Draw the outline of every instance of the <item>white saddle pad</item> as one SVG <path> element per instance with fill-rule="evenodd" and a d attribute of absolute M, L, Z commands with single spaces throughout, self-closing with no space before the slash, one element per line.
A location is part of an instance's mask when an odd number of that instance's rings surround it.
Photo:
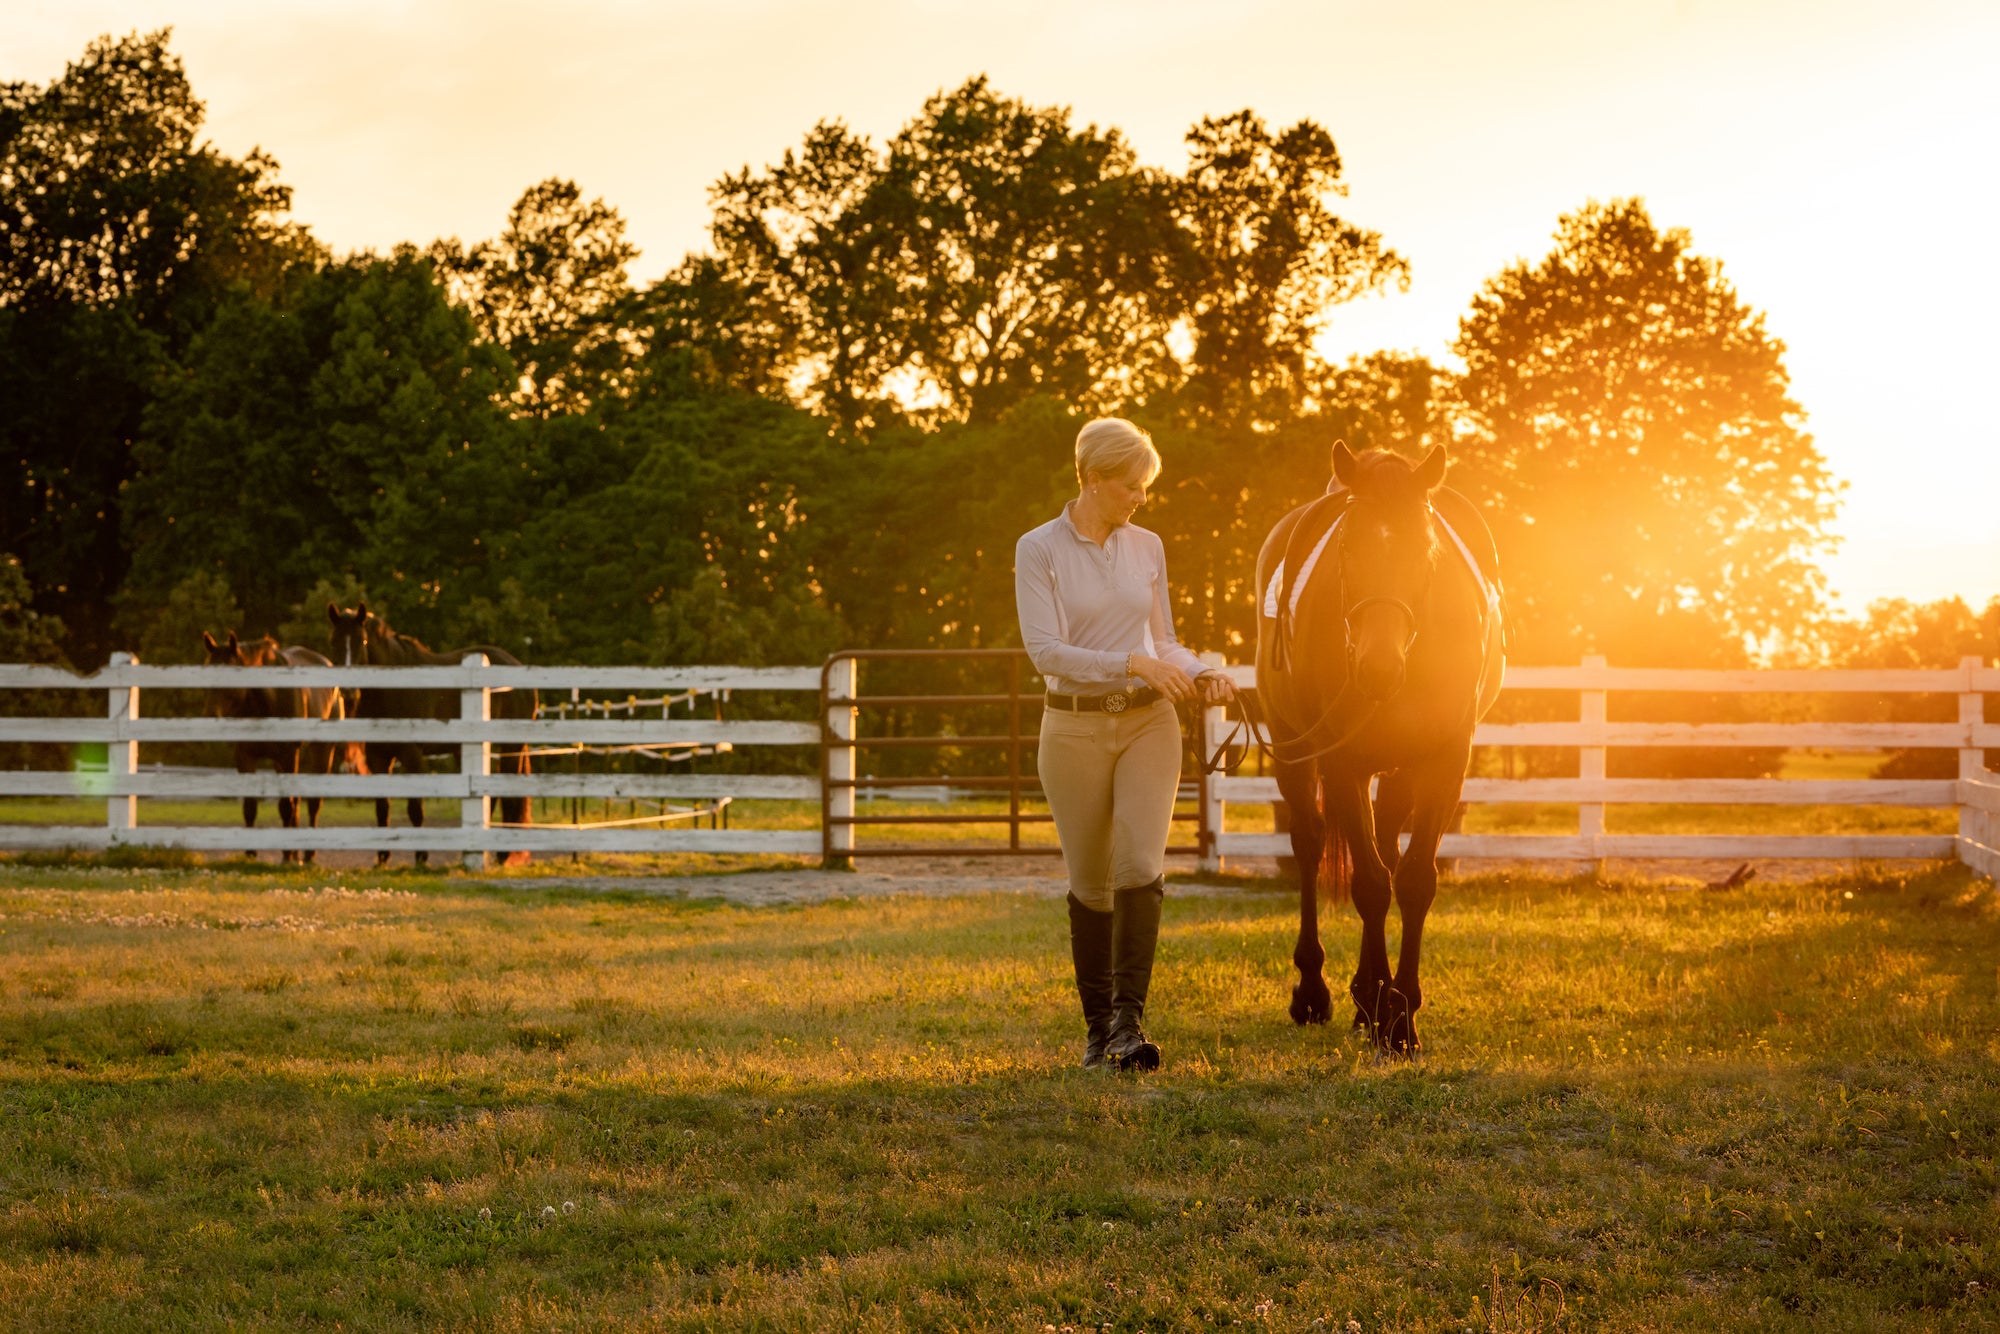
<path fill-rule="evenodd" d="M 1339 516 L 1307 554 L 1297 579 L 1292 586 L 1289 610 L 1296 617 L 1299 600 L 1326 547 L 1345 518 L 1344 514 Z M 1285 582 L 1285 564 L 1282 556 L 1265 591 L 1262 615 L 1274 619 L 1278 617 L 1280 592 Z"/>
<path fill-rule="evenodd" d="M 1477 584 L 1488 607 L 1488 620 L 1497 617 L 1498 590 L 1489 583 L 1470 549 L 1442 516 L 1433 511 L 1433 519 L 1458 551 Z M 1299 601 L 1327 546 L 1345 518 L 1343 513 L 1328 529 L 1306 556 L 1299 575 L 1292 587 L 1289 612 L 1296 617 Z M 1274 619 L 1278 617 L 1280 592 L 1285 583 L 1285 564 L 1282 556 L 1265 591 L 1261 614 Z"/>

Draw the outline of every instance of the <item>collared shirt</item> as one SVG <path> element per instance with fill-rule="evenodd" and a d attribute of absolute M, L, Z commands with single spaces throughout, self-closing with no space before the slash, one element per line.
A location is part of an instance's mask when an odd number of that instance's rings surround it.
<path fill-rule="evenodd" d="M 1058 517 L 1023 535 L 1017 543 L 1015 567 L 1017 606 L 1023 644 L 1051 691 L 1076 694 L 1101 694 L 1137 683 L 1125 673 L 1126 654 L 1141 653 L 1171 663 L 1193 676 L 1206 669 L 1196 655 L 1177 642 L 1173 628 L 1163 542 L 1155 533 L 1128 523 L 1112 530 L 1102 546 L 1085 537 L 1072 522 L 1072 500 Z"/>

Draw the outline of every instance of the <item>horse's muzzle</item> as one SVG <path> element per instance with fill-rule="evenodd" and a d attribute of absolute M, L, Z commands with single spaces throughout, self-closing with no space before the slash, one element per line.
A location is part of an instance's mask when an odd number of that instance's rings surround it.
<path fill-rule="evenodd" d="M 1406 678 L 1406 660 L 1401 655 L 1386 650 L 1372 654 L 1358 656 L 1354 666 L 1354 680 L 1356 687 L 1365 697 L 1378 703 L 1387 701 L 1400 691 Z"/>

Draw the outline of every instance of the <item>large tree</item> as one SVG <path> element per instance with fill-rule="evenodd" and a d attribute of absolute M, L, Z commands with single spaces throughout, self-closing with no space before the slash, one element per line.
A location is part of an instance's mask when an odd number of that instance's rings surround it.
<path fill-rule="evenodd" d="M 501 402 L 513 373 L 504 349 L 477 340 L 467 315 L 449 304 L 428 260 L 406 249 L 389 259 L 362 255 L 300 276 L 274 301 L 243 292 L 222 307 L 150 410 L 136 453 L 142 467 L 129 490 L 127 530 L 138 559 L 122 600 L 125 624 L 140 631 L 171 590 L 196 573 L 221 578 L 236 594 L 253 630 L 275 625 L 315 581 L 347 573 L 390 595 L 418 633 L 437 633 L 465 599 L 500 595 L 493 569 L 510 558 L 524 523 L 545 492 L 544 465 Z"/>
<path fill-rule="evenodd" d="M 834 122 L 819 125 L 775 166 L 728 176 L 714 188 L 713 256 L 693 260 L 660 290 L 678 310 L 699 290 L 715 309 L 728 308 L 740 329 L 733 361 L 762 387 L 793 394 L 809 406 L 865 433 L 896 420 L 994 422 L 1031 396 L 1053 397 L 1084 411 L 1124 410 L 1182 391 L 1172 412 L 1261 429 L 1290 418 L 1308 398 L 1313 342 L 1330 307 L 1404 278 L 1404 263 L 1375 234 L 1339 218 L 1330 204 L 1344 189 L 1339 155 L 1328 132 L 1308 120 L 1276 133 L 1251 111 L 1201 121 L 1188 134 L 1190 161 L 1184 177 L 1142 165 L 1118 131 L 1074 125 L 1066 108 L 1033 106 L 997 93 L 983 76 L 935 97 L 881 150 Z"/>
<path fill-rule="evenodd" d="M 133 469 L 130 451 L 159 370 L 183 350 L 232 288 L 273 289 L 290 266 L 316 257 L 311 241 L 283 218 L 290 199 L 267 155 L 230 159 L 199 138 L 204 112 L 163 32 L 96 41 L 54 83 L 0 85 L 0 460 L 0 546 L 18 555 L 44 606 L 67 621 L 76 660 L 93 662 L 108 645 L 109 607 L 128 563 L 119 538 L 120 494 Z"/>
<path fill-rule="evenodd" d="M 551 178 L 527 189 L 511 209 L 500 237 L 467 248 L 454 239 L 437 243 L 430 253 L 455 300 L 468 309 L 483 337 L 504 347 L 513 359 L 519 379 L 513 397 L 527 410 L 543 415 L 584 409 L 611 389 L 626 361 L 627 348 L 621 341 L 623 306 L 631 293 L 625 268 L 639 252 L 624 237 L 624 219 L 600 199 L 586 200 L 574 182 Z"/>
<path fill-rule="evenodd" d="M 761 338 L 774 348 L 773 369 L 810 404 L 845 424 L 867 427 L 898 419 L 907 406 L 930 418 L 990 420 L 1030 393 L 1052 392 L 1081 403 L 1128 397 L 1162 383 L 1161 367 L 1171 360 L 1158 298 L 1169 291 L 1173 236 L 1164 179 L 1141 168 L 1118 132 L 1073 126 L 1064 108 L 1038 108 L 996 93 L 983 77 L 932 99 L 881 151 L 836 123 L 821 123 L 775 166 L 728 176 L 713 189 L 715 262 L 752 296 Z"/>
<path fill-rule="evenodd" d="M 1188 132 L 1189 167 L 1173 192 L 1174 217 L 1189 243 L 1181 258 L 1180 286 L 1190 342 L 1191 399 L 1205 417 L 1224 424 L 1266 428 L 1293 420 L 1306 404 L 1320 362 L 1313 344 L 1335 306 L 1393 284 L 1408 287 L 1408 264 L 1377 235 L 1335 214 L 1330 202 L 1346 193 L 1339 153 L 1328 131 L 1308 120 L 1274 134 L 1254 112 L 1245 110 L 1226 117 L 1204 119 Z"/>
<path fill-rule="evenodd" d="M 1823 579 L 1814 558 L 1827 548 L 1837 489 L 1790 393 L 1783 345 L 1725 278 L 1719 261 L 1694 253 L 1686 231 L 1658 229 L 1640 200 L 1588 205 L 1560 220 L 1553 251 L 1538 263 L 1515 263 L 1487 282 L 1463 320 L 1454 347 L 1466 366 L 1457 382 L 1462 430 L 1452 482 L 1483 502 L 1501 549 L 1517 636 L 1516 656 L 1527 661 L 1571 661 L 1588 650 L 1617 661 L 1681 666 L 1741 659 L 1752 643 L 1802 633 L 1821 615 Z"/>

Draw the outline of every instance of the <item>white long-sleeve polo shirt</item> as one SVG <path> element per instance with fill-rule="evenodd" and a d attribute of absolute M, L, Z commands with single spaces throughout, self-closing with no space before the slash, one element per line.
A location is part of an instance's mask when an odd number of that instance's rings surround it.
<path fill-rule="evenodd" d="M 1100 694 L 1135 684 L 1125 671 L 1126 654 L 1140 653 L 1172 663 L 1193 677 L 1205 669 L 1199 658 L 1176 640 L 1171 613 L 1163 542 L 1155 533 L 1128 523 L 1112 530 L 1102 546 L 1082 535 L 1071 520 L 1072 500 L 1057 517 L 1023 535 L 1016 544 L 1016 599 L 1023 644 L 1051 691 L 1074 694 Z"/>

